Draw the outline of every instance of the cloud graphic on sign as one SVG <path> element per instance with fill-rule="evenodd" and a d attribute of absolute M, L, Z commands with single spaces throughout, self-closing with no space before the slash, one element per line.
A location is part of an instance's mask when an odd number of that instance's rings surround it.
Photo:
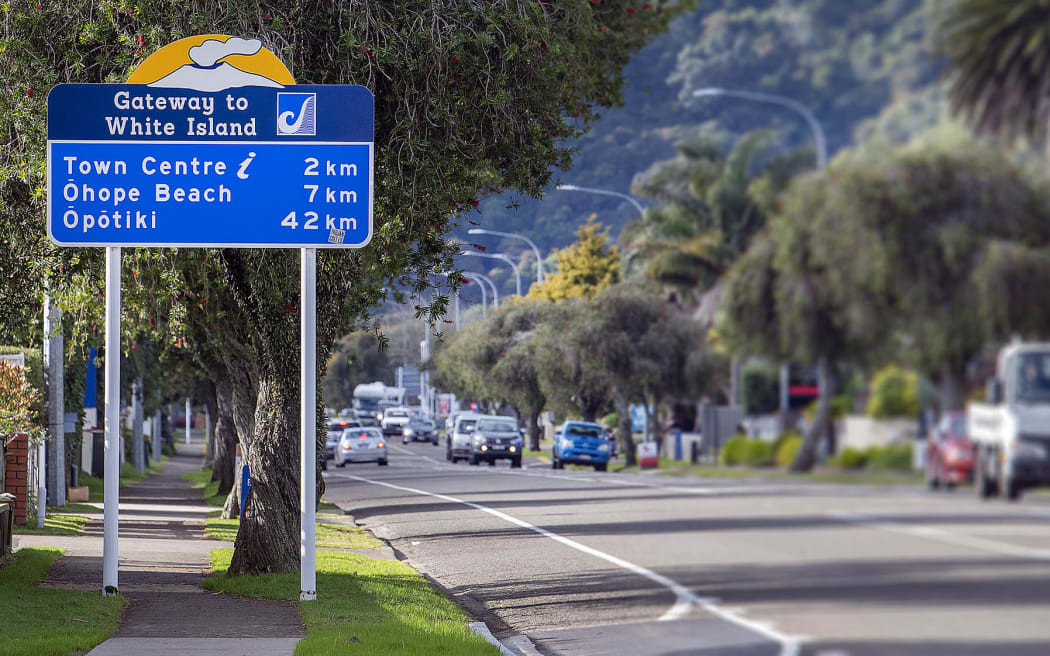
<path fill-rule="evenodd" d="M 256 54 L 262 47 L 261 41 L 257 39 L 245 39 L 237 37 L 232 37 L 224 42 L 213 39 L 205 41 L 199 45 L 190 48 L 188 54 L 191 60 L 199 66 L 208 67 L 214 66 L 219 60 L 232 55 L 243 55 L 250 56 Z"/>

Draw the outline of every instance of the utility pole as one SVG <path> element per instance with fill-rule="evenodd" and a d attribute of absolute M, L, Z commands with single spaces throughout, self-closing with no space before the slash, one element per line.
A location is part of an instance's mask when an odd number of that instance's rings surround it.
<path fill-rule="evenodd" d="M 133 464 L 139 474 L 145 474 L 145 451 L 143 421 L 143 382 L 140 376 L 133 380 L 132 389 L 133 453 Z"/>
<path fill-rule="evenodd" d="M 185 401 L 185 444 L 191 444 L 191 403 L 189 398 L 187 397 Z"/>

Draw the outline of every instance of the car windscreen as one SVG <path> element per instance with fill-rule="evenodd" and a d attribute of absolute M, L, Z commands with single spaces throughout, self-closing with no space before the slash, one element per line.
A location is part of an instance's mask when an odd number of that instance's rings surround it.
<path fill-rule="evenodd" d="M 375 439 L 382 440 L 382 433 L 378 429 L 370 428 L 356 428 L 344 431 L 342 437 L 345 439 Z"/>
<path fill-rule="evenodd" d="M 569 425 L 565 430 L 565 434 L 569 436 L 591 438 L 604 438 L 604 433 L 601 428 L 594 426 Z"/>
<path fill-rule="evenodd" d="M 401 410 L 389 410 L 386 414 L 387 417 L 392 417 L 396 418 L 401 417 L 408 417 L 409 415 L 407 411 Z"/>
<path fill-rule="evenodd" d="M 457 431 L 464 433 L 472 433 L 475 431 L 477 420 L 461 420 L 458 425 Z"/>
<path fill-rule="evenodd" d="M 432 430 L 434 427 L 434 423 L 427 419 L 418 418 L 414 418 L 409 421 L 409 426 L 415 428 L 419 428 L 425 430 Z"/>
<path fill-rule="evenodd" d="M 492 420 L 482 420 L 478 422 L 477 430 L 487 432 L 516 432 L 517 430 L 515 423 L 506 421 Z"/>
<path fill-rule="evenodd" d="M 1030 352 L 1019 355 L 1018 380 L 1018 401 L 1025 402 L 1043 402 L 1050 401 L 1050 352 Z"/>
<path fill-rule="evenodd" d="M 379 402 L 374 399 L 354 398 L 354 406 L 356 410 L 373 411 L 379 407 Z"/>

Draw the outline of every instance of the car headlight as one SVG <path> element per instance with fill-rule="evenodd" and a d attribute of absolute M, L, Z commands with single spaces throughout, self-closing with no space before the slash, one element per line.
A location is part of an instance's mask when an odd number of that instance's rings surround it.
<path fill-rule="evenodd" d="M 378 421 L 382 421 L 383 419 L 383 415 L 382 413 L 378 413 L 376 416 L 376 418 Z"/>
<path fill-rule="evenodd" d="M 1015 443 L 1015 449 L 1014 454 L 1018 457 L 1032 459 L 1047 459 L 1047 449 L 1045 445 L 1035 442 L 1022 440 Z"/>
<path fill-rule="evenodd" d="M 561 448 L 565 449 L 569 449 L 573 448 L 574 444 L 572 440 L 566 438 L 562 438 L 560 444 Z"/>
<path fill-rule="evenodd" d="M 405 436 L 410 436 L 414 435 L 415 431 L 414 430 L 410 428 L 406 428 L 403 432 L 404 432 Z"/>
<path fill-rule="evenodd" d="M 514 453 L 517 451 L 517 447 L 514 445 L 512 445 L 508 447 L 509 452 Z"/>
<path fill-rule="evenodd" d="M 603 452 L 608 451 L 610 447 L 608 443 L 602 443 L 598 448 L 598 450 Z"/>

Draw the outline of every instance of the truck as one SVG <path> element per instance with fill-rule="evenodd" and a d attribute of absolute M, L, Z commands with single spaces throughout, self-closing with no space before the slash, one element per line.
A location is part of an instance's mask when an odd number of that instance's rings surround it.
<path fill-rule="evenodd" d="M 1050 343 L 1033 343 L 1015 342 L 1001 349 L 997 357 L 995 375 L 987 384 L 987 402 L 968 404 L 968 436 L 975 448 L 974 482 L 979 498 L 986 499 L 1001 495 L 1015 502 L 1025 490 L 1050 484 Z"/>
<path fill-rule="evenodd" d="M 353 395 L 354 410 L 358 416 L 364 415 L 381 422 L 383 412 L 386 408 L 400 406 L 404 403 L 405 389 L 401 387 L 388 386 L 379 380 L 375 382 L 359 384 L 355 387 Z"/>

